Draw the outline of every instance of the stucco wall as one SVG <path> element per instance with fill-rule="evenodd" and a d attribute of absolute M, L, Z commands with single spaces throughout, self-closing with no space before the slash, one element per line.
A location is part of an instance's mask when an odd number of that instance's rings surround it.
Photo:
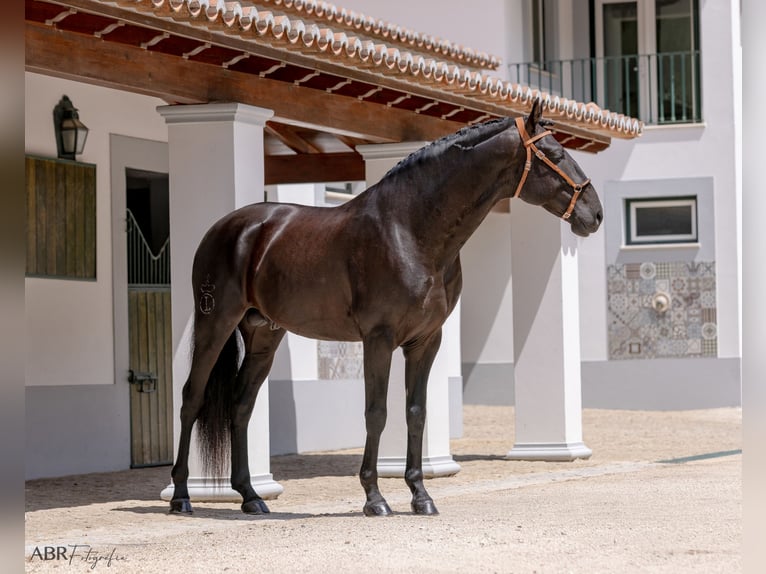
<path fill-rule="evenodd" d="M 710 247 L 716 272 L 717 357 L 723 359 L 717 372 L 708 359 L 699 365 L 698 389 L 722 386 L 724 390 L 711 390 L 711 396 L 720 396 L 725 404 L 736 401 L 740 350 L 739 253 L 739 198 L 735 92 L 736 82 L 736 2 L 700 2 L 699 6 L 702 73 L 703 125 L 687 126 L 647 127 L 642 138 L 630 142 L 615 138 L 609 150 L 596 155 L 579 152 L 574 154 L 604 199 L 611 182 L 664 180 L 698 178 L 711 178 L 714 184 L 711 218 L 714 222 Z M 465 279 L 462 316 L 463 369 L 466 400 L 497 401 L 512 400 L 512 364 L 513 360 L 510 268 L 508 217 L 493 213 L 466 245 L 462 255 Z M 360 0 L 351 0 L 345 6 L 504 57 L 507 63 L 526 60 L 522 3 L 483 2 L 481 18 L 475 20 L 475 11 L 458 18 L 466 8 L 452 3 Z M 609 361 L 608 341 L 607 240 L 606 228 L 580 243 L 581 350 L 586 367 L 583 382 L 586 400 L 606 406 L 601 399 L 617 367 L 607 370 L 598 368 Z M 589 53 L 587 0 L 559 3 L 559 45 L 562 57 L 586 57 Z M 672 383 L 680 372 L 689 372 L 689 361 L 672 366 L 666 361 L 656 370 Z M 626 372 L 642 369 L 642 364 L 629 361 L 618 367 Z M 637 395 L 626 388 L 622 406 L 628 406 Z M 491 380 L 496 387 L 472 388 L 472 383 L 482 385 Z M 639 385 L 640 377 L 627 376 L 622 379 Z M 679 406 L 676 392 L 667 404 Z M 607 213 L 606 218 L 621 218 L 621 213 Z M 652 409 L 662 405 L 662 400 L 652 402 Z M 610 400 L 621 395 L 609 391 Z"/>
<path fill-rule="evenodd" d="M 736 171 L 737 159 L 734 94 L 735 58 L 733 51 L 731 6 L 724 2 L 700 3 L 700 34 L 701 44 L 703 125 L 688 126 L 646 127 L 642 138 L 628 142 L 615 139 L 610 149 L 596 156 L 578 153 L 576 157 L 602 194 L 611 181 L 646 181 L 679 178 L 708 177 L 714 180 L 713 206 L 715 223 L 714 255 L 717 271 L 718 339 L 718 356 L 723 358 L 740 357 L 738 248 L 740 191 Z M 591 322 L 606 326 L 606 258 L 606 234 L 602 232 L 582 244 L 581 257 L 581 302 L 583 315 L 592 319 L 583 328 L 582 353 L 585 361 L 602 361 L 608 357 L 606 329 L 592 329 Z M 619 217 L 620 213 L 606 213 L 604 217 Z"/>
<path fill-rule="evenodd" d="M 167 141 L 167 130 L 154 108 L 164 102 L 153 98 L 27 73 L 25 77 L 25 140 L 27 153 L 50 157 L 57 156 L 51 111 L 63 94 L 68 95 L 80 112 L 80 118 L 90 129 L 84 154 L 77 159 L 97 165 L 97 280 L 88 282 L 33 278 L 26 279 L 26 426 L 27 478 L 126 468 L 130 462 L 130 426 L 127 382 L 116 377 L 113 314 L 111 185 L 109 135 L 114 133 Z"/>
<path fill-rule="evenodd" d="M 506 403 L 512 400 L 513 322 L 511 270 L 511 219 L 508 213 L 491 213 L 461 250 L 461 259 L 463 271 L 463 290 L 461 312 L 462 371 L 464 382 L 464 400 L 469 403 Z"/>
<path fill-rule="evenodd" d="M 84 152 L 77 160 L 97 164 L 97 278 L 96 282 L 30 278 L 26 279 L 26 332 L 28 353 L 26 375 L 26 385 L 73 385 L 110 384 L 114 382 L 111 251 L 112 247 L 109 133 L 116 133 L 166 141 L 167 133 L 164 123 L 154 109 L 161 100 L 34 74 L 26 73 L 25 143 L 27 153 L 56 158 L 56 148 L 51 111 L 63 94 L 67 94 L 80 112 L 80 118 L 90 129 Z"/>
<path fill-rule="evenodd" d="M 603 197 L 626 182 L 645 189 L 642 193 L 666 195 L 673 190 L 663 189 L 668 181 L 688 182 L 692 177 L 712 181 L 712 199 L 700 218 L 701 247 L 691 258 L 700 261 L 704 250 L 706 260 L 715 265 L 716 358 L 641 359 L 609 362 L 607 275 L 615 245 L 615 236 L 608 233 L 609 221 L 623 218 L 621 202 L 614 202 L 606 212 L 604 230 L 581 244 L 580 271 L 581 324 L 583 367 L 583 405 L 588 406 L 638 408 L 696 408 L 740 404 L 740 362 L 740 216 L 739 209 L 741 194 L 737 167 L 740 160 L 737 138 L 738 107 L 735 90 L 737 79 L 737 8 L 735 2 L 700 2 L 700 21 L 702 100 L 703 125 L 646 127 L 643 137 L 629 142 L 614 139 L 610 149 L 596 156 L 580 153 L 575 155 Z M 667 260 L 668 250 L 642 250 L 646 262 Z"/>

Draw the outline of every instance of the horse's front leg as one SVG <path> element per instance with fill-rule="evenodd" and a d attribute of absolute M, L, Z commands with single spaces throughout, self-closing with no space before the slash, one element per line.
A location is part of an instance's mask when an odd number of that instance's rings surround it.
<path fill-rule="evenodd" d="M 366 493 L 366 502 L 363 508 L 364 514 L 368 516 L 383 516 L 391 514 L 391 509 L 379 491 L 377 466 L 380 438 L 385 426 L 387 414 L 387 392 L 393 346 L 391 334 L 387 332 L 375 332 L 363 340 L 364 361 L 365 399 L 366 406 L 365 411 L 366 428 L 367 434 L 362 464 L 360 471 L 360 481 Z"/>
<path fill-rule="evenodd" d="M 403 347 L 405 360 L 406 404 L 406 419 L 408 432 L 405 480 L 413 495 L 411 505 L 413 512 L 417 514 L 431 515 L 438 514 L 438 510 L 424 486 L 422 464 L 422 445 L 426 414 L 427 384 L 430 371 L 441 342 L 441 328 L 431 335 Z"/>
<path fill-rule="evenodd" d="M 266 504 L 252 487 L 249 467 L 247 433 L 248 426 L 258 393 L 271 368 L 276 350 L 285 333 L 282 329 L 274 331 L 268 327 L 250 328 L 242 322 L 239 328 L 245 341 L 246 354 L 238 374 L 237 387 L 238 392 L 236 401 L 232 408 L 231 425 L 231 486 L 242 495 L 243 500 L 241 508 L 245 514 L 262 514 L 270 512 Z"/>

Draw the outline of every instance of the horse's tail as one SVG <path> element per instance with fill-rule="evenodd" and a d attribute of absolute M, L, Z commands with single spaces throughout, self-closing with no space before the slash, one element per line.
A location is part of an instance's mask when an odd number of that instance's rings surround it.
<path fill-rule="evenodd" d="M 203 406 L 197 420 L 197 431 L 199 447 L 202 457 L 205 476 L 214 477 L 224 477 L 230 461 L 230 440 L 231 414 L 235 399 L 235 391 L 239 360 L 237 333 L 236 328 L 224 346 L 211 372 L 205 391 Z"/>

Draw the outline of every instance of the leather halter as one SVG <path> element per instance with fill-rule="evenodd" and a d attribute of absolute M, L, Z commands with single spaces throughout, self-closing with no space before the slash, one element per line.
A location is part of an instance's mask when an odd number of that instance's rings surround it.
<path fill-rule="evenodd" d="M 519 197 L 523 186 L 531 169 L 532 163 L 532 156 L 533 150 L 536 157 L 542 161 L 558 174 L 573 190 L 573 195 L 566 211 L 560 218 L 568 220 L 572 213 L 576 203 L 584 187 L 589 184 L 590 179 L 586 179 L 583 183 L 577 184 L 555 164 L 540 150 L 535 146 L 535 142 L 548 135 L 552 135 L 551 131 L 547 130 L 530 138 L 524 126 L 524 119 L 518 116 L 515 120 L 517 128 L 526 151 L 526 160 L 523 173 L 513 197 Z"/>

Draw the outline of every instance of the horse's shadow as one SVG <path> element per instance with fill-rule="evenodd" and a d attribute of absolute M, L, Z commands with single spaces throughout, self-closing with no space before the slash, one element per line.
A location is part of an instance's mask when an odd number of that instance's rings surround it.
<path fill-rule="evenodd" d="M 106 473 L 97 473 L 26 481 L 25 487 L 26 512 L 59 508 L 69 508 L 95 504 L 135 500 L 152 503 L 158 501 L 160 492 L 170 483 L 170 466 L 126 470 Z M 271 460 L 271 472 L 277 482 L 324 477 L 352 477 L 357 475 L 361 464 L 361 454 L 292 454 L 275 456 Z M 163 504 L 161 511 L 167 511 L 167 506 Z M 154 507 L 145 507 L 152 512 Z"/>
<path fill-rule="evenodd" d="M 457 462 L 463 462 L 486 461 L 502 461 L 507 460 L 505 456 L 500 455 L 484 454 L 465 454 L 461 455 L 455 454 L 452 458 Z"/>
<path fill-rule="evenodd" d="M 276 481 L 296 480 L 323 477 L 342 477 L 358 475 L 362 459 L 362 454 L 293 454 L 275 456 L 271 458 L 271 471 Z"/>
<path fill-rule="evenodd" d="M 242 513 L 235 504 L 230 508 L 211 508 L 198 505 L 191 516 L 174 516 L 175 519 L 192 521 L 201 519 L 246 522 L 263 520 L 268 521 L 285 521 L 302 519 L 329 518 L 346 518 L 363 516 L 362 511 L 351 511 L 318 513 L 314 514 L 310 513 L 272 511 L 268 514 L 258 515 L 249 515 Z M 141 514 L 169 515 L 167 505 L 157 505 L 148 506 L 128 507 L 118 507 L 111 511 Z"/>

